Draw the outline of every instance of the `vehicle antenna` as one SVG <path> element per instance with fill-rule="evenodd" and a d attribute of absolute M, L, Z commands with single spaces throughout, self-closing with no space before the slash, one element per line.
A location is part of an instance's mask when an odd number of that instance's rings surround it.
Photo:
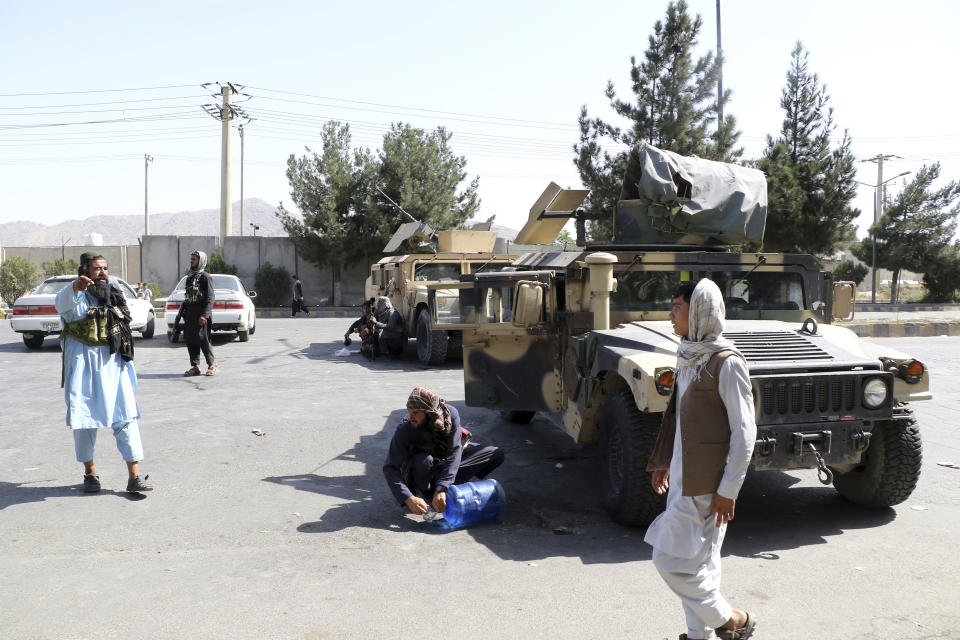
<path fill-rule="evenodd" d="M 401 212 L 407 216 L 412 222 L 420 223 L 421 222 L 406 211 L 398 204 L 393 200 L 378 186 L 376 188 L 378 192 L 392 204 Z"/>

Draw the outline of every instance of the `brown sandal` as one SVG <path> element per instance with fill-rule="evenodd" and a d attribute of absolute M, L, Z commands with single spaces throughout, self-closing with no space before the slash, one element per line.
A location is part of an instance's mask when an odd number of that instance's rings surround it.
<path fill-rule="evenodd" d="M 186 377 L 198 376 L 202 374 L 198 366 L 194 366 L 182 374 Z"/>
<path fill-rule="evenodd" d="M 208 376 L 212 376 L 216 374 L 218 367 L 216 363 L 212 363 L 208 368 L 204 375 Z"/>

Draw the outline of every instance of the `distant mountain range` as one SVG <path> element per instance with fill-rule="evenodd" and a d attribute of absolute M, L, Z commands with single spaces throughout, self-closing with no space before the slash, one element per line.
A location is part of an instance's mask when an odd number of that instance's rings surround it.
<path fill-rule="evenodd" d="M 93 216 L 80 220 L 70 220 L 54 225 L 47 225 L 26 221 L 19 221 L 0 224 L 0 244 L 7 247 L 24 246 L 58 246 L 65 241 L 68 246 L 89 244 L 89 234 L 101 234 L 105 245 L 136 245 L 144 230 L 144 217 L 140 215 Z M 171 235 L 190 236 L 219 235 L 219 208 L 171 213 L 150 214 L 150 235 Z M 275 213 L 276 207 L 262 200 L 253 198 L 244 200 L 244 224 L 243 235 L 252 235 L 253 229 L 249 223 L 259 225 L 256 234 L 262 236 L 287 236 Z M 233 203 L 233 234 L 240 235 L 240 201 Z"/>
<path fill-rule="evenodd" d="M 69 246 L 90 244 L 90 234 L 101 234 L 103 245 L 136 245 L 144 230 L 144 220 L 142 215 L 93 216 L 80 220 L 70 220 L 54 225 L 46 225 L 34 222 L 20 221 L 0 224 L 0 245 L 10 247 L 60 246 L 63 241 Z M 219 234 L 219 208 L 171 213 L 150 214 L 150 235 L 211 236 Z M 260 199 L 252 198 L 244 200 L 243 235 L 253 235 L 251 223 L 257 225 L 256 236 L 288 236 L 275 214 L 276 207 Z M 495 224 L 491 227 L 500 236 L 511 240 L 516 237 L 518 230 Z M 233 203 L 233 235 L 240 235 L 240 201 Z"/>

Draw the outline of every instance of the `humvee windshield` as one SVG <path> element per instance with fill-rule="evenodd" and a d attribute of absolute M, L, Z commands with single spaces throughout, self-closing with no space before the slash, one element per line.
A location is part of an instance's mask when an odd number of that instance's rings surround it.
<path fill-rule="evenodd" d="M 681 282 L 681 272 L 673 271 L 641 271 L 634 269 L 624 275 L 616 274 L 617 280 L 617 290 L 611 293 L 610 300 L 610 310 L 619 312 L 640 311 L 670 311 L 672 307 L 673 294 Z"/>
<path fill-rule="evenodd" d="M 470 267 L 471 273 L 493 272 L 498 271 L 505 267 L 511 266 L 511 262 L 504 262 L 486 261 L 484 262 L 480 262 L 470 263 Z"/>
<path fill-rule="evenodd" d="M 679 285 L 682 279 L 707 277 L 713 280 L 723 292 L 727 319 L 736 319 L 741 311 L 749 312 L 752 318 L 756 311 L 804 310 L 804 296 L 802 280 L 800 273 L 755 271 L 747 276 L 749 270 L 725 271 L 646 271 L 632 270 L 624 275 L 617 274 L 617 291 L 611 293 L 610 304 L 611 311 L 623 312 L 640 311 L 671 311 L 673 293 Z"/>
<path fill-rule="evenodd" d="M 748 275 L 746 271 L 717 271 L 700 274 L 704 277 L 709 277 L 716 283 L 723 293 L 728 318 L 736 318 L 738 310 L 750 311 L 767 310 L 799 310 L 804 308 L 804 296 L 802 280 L 800 273 L 782 272 L 766 272 L 756 271 Z"/>
<path fill-rule="evenodd" d="M 417 264 L 414 275 L 414 280 L 419 282 L 428 281 L 459 281 L 461 273 L 461 267 L 460 263 L 434 263 L 429 262 Z"/>

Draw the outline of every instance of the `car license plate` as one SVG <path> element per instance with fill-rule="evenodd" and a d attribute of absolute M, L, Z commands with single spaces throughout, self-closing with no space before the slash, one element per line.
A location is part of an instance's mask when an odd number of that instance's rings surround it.
<path fill-rule="evenodd" d="M 44 331 L 60 331 L 60 322 L 45 322 L 41 324 Z"/>

